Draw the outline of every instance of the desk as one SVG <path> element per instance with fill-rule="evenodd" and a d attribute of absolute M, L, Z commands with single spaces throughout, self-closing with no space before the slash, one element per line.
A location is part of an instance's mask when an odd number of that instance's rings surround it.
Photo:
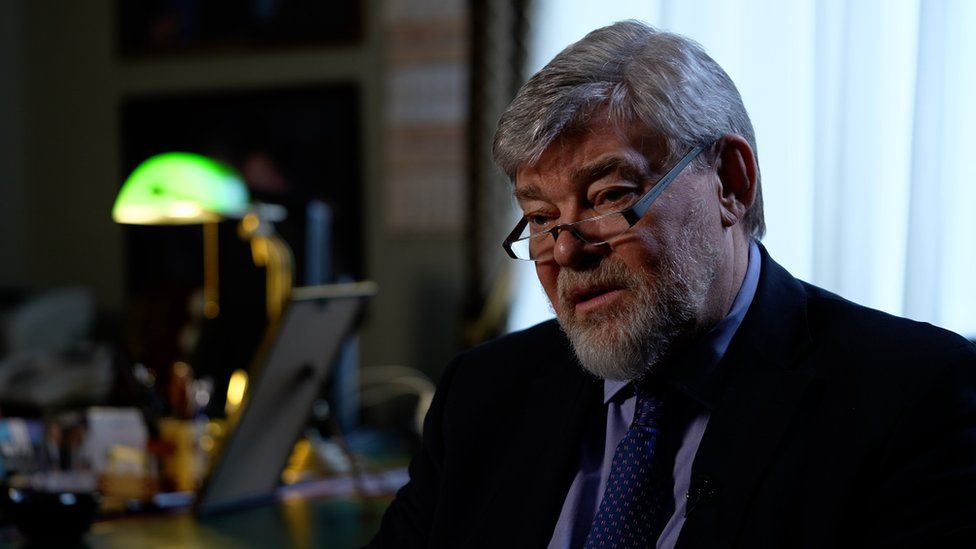
<path fill-rule="evenodd" d="M 392 498 L 385 497 L 356 500 L 350 499 L 334 499 L 320 500 L 290 499 L 278 503 L 211 517 L 197 518 L 186 512 L 165 516 L 132 517 L 96 523 L 84 541 L 93 549 L 103 548 L 126 549 L 137 547 L 222 548 L 252 547 L 259 548 L 350 548 L 359 547 L 366 543 L 378 529 L 382 514 Z"/>
<path fill-rule="evenodd" d="M 92 527 L 79 547 L 95 549 L 167 548 L 192 549 L 255 548 L 331 548 L 342 549 L 359 547 L 369 541 L 378 528 L 384 510 L 392 499 L 391 495 L 362 498 L 289 498 L 280 502 L 205 518 L 195 518 L 188 510 L 168 514 L 138 515 L 97 522 Z M 25 543 L 0 543 L 0 547 L 32 547 Z"/>

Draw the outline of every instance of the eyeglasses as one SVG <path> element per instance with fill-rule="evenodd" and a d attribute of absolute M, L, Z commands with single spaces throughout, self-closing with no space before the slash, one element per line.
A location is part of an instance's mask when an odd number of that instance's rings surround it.
<path fill-rule="evenodd" d="M 639 221 L 654 202 L 681 172 L 692 161 L 705 149 L 701 146 L 696 146 L 687 153 L 643 195 L 631 201 L 626 198 L 609 202 L 610 205 L 602 208 L 594 207 L 598 215 L 574 222 L 555 225 L 532 232 L 529 226 L 529 217 L 523 217 L 502 244 L 509 256 L 514 259 L 538 262 L 551 259 L 560 232 L 567 230 L 584 243 L 596 246 L 609 245 L 610 241 L 622 235 Z M 600 209 L 609 209 L 613 211 L 600 212 Z"/>

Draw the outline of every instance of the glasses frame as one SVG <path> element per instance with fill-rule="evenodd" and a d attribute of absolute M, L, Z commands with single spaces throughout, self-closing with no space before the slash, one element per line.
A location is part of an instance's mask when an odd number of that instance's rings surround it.
<path fill-rule="evenodd" d="M 516 255 L 511 246 L 516 242 L 536 238 L 549 234 L 554 240 L 558 239 L 559 233 L 565 230 L 570 231 L 575 237 L 584 242 L 596 246 L 608 244 L 610 240 L 624 234 L 640 220 L 655 201 L 677 177 L 706 147 L 700 145 L 692 148 L 680 159 L 642 196 L 632 205 L 622 210 L 606 213 L 569 223 L 559 224 L 547 230 L 525 236 L 520 238 L 519 236 L 528 224 L 528 219 L 523 216 L 503 242 L 502 247 L 512 259 L 535 262 L 548 260 L 549 258 L 543 259 L 521 258 Z M 590 242 L 575 226 L 615 215 L 622 215 L 628 224 L 628 228 L 616 235 L 600 242 Z"/>

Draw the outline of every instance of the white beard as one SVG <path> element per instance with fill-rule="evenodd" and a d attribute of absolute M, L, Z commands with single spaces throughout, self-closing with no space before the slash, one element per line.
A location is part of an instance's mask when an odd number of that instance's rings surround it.
<path fill-rule="evenodd" d="M 694 329 L 708 290 L 716 275 L 719 255 L 717 247 L 706 238 L 704 215 L 694 215 L 701 223 L 686 226 L 675 245 L 664 247 L 665 252 L 653 274 L 647 271 L 635 272 L 611 254 L 590 270 L 578 271 L 565 267 L 559 273 L 557 283 L 561 309 L 568 312 L 558 318 L 583 368 L 601 378 L 611 380 L 639 379 L 648 373 L 667 352 L 676 338 Z M 569 297 L 572 290 L 590 285 L 627 288 L 633 299 L 610 304 L 586 315 L 576 315 Z"/>

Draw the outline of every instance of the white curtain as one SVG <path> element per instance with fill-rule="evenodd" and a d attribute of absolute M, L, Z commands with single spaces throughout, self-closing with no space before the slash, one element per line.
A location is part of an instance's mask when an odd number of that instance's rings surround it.
<path fill-rule="evenodd" d="M 529 68 L 534 73 L 558 51 L 593 28 L 631 17 L 690 37 L 702 44 L 737 84 L 756 128 L 768 230 L 764 243 L 773 257 L 797 276 L 860 303 L 899 315 L 930 322 L 974 338 L 976 332 L 976 137 L 976 2 L 969 0 L 675 0 L 644 1 L 536 0 Z M 510 328 L 519 329 L 552 316 L 530 266 L 521 265 Z"/>

